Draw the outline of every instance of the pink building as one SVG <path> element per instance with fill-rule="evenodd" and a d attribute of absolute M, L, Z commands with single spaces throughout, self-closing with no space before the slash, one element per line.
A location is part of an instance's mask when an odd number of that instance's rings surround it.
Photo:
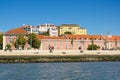
<path fill-rule="evenodd" d="M 83 48 L 81 49 L 87 50 L 88 45 L 90 45 L 93 38 L 94 41 L 94 44 L 98 45 L 99 47 L 100 45 L 100 49 L 102 49 L 106 47 L 106 49 L 115 49 L 116 47 L 120 47 L 120 36 L 114 36 L 108 37 L 110 36 L 95 35 L 65 35 L 61 37 L 56 37 L 42 36 L 38 35 L 37 38 L 42 41 L 41 45 L 41 49 L 44 50 L 48 50 L 49 48 L 49 46 L 54 46 L 54 49 L 57 50 L 78 50 L 80 46 L 81 47 Z M 73 38 L 73 43 L 71 43 L 72 41 Z"/>
<path fill-rule="evenodd" d="M 15 49 L 15 42 L 18 37 L 20 34 L 24 35 L 24 36 L 27 40 L 28 33 L 24 30 L 21 28 L 16 28 L 11 30 L 10 30 L 6 32 L 3 36 L 3 49 L 5 49 L 5 47 L 8 43 L 9 44 L 12 46 L 12 49 Z M 28 47 L 28 44 L 26 42 L 25 49 Z"/>
<path fill-rule="evenodd" d="M 115 49 L 119 47 L 120 47 L 120 36 L 111 36 L 95 35 L 74 35 L 68 34 L 66 35 L 57 37 L 53 36 L 54 37 L 39 35 L 37 35 L 37 37 L 41 42 L 41 44 L 40 49 L 43 50 L 48 50 L 50 46 L 54 47 L 55 50 L 79 50 L 79 47 L 82 47 L 83 50 L 87 50 L 88 45 L 90 45 L 92 40 L 94 40 L 94 44 L 98 45 L 99 47 L 100 45 L 100 49 Z M 10 30 L 4 34 L 3 39 L 3 49 L 5 49 L 5 45 L 10 44 L 12 45 L 12 49 L 15 49 L 15 47 L 14 43 L 19 35 L 22 34 L 23 34 L 26 39 L 28 39 L 28 34 L 24 29 L 20 28 L 18 28 Z M 27 42 L 24 49 L 28 49 L 29 46 Z"/>

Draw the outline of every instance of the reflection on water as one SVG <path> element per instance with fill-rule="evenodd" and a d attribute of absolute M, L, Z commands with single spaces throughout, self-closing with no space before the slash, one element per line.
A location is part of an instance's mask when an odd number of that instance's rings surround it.
<path fill-rule="evenodd" d="M 8 64 L 0 64 L 0 80 L 120 80 L 120 63 L 118 62 L 71 62 L 67 63 L 30 63 Z"/>

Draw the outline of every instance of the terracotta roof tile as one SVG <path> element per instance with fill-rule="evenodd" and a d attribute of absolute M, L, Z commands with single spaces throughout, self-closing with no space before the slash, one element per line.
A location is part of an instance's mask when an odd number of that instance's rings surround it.
<path fill-rule="evenodd" d="M 37 38 L 40 39 L 65 39 L 65 37 L 58 37 L 52 36 L 54 37 L 49 36 L 39 35 L 37 35 Z"/>
<path fill-rule="evenodd" d="M 107 40 L 114 40 L 117 39 L 115 40 L 120 40 L 120 36 L 105 36 L 103 37 Z"/>
<path fill-rule="evenodd" d="M 95 35 L 77 35 L 67 34 L 64 36 L 68 39 L 72 39 L 70 38 L 77 39 L 85 39 L 89 40 L 94 39 L 95 41 L 95 39 L 99 40 L 103 39 L 108 40 L 116 40 L 114 39 L 119 40 L 120 40 L 120 36 L 107 36 Z"/>
<path fill-rule="evenodd" d="M 53 37 L 48 36 L 44 36 L 44 39 L 65 39 L 65 37 L 57 37 L 53 36 Z"/>
<path fill-rule="evenodd" d="M 36 35 L 37 39 L 43 39 L 44 37 L 44 35 L 37 35 L 37 37 Z"/>
<path fill-rule="evenodd" d="M 21 28 L 16 28 L 11 30 L 10 30 L 5 33 L 6 34 L 28 34 L 26 31 Z"/>
<path fill-rule="evenodd" d="M 101 35 L 75 35 L 67 34 L 65 35 L 67 39 L 73 38 L 74 39 L 79 39 L 77 40 L 84 39 L 89 40 L 93 39 L 97 40 L 95 39 L 101 40 L 102 39 Z"/>

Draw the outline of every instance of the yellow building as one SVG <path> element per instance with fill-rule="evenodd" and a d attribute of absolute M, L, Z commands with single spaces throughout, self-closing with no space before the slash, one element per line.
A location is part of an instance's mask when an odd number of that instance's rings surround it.
<path fill-rule="evenodd" d="M 87 30 L 85 28 L 81 28 L 79 25 L 75 24 L 62 24 L 59 28 L 59 35 L 61 35 L 65 33 L 66 32 L 71 32 L 73 34 L 86 35 L 87 34 Z"/>

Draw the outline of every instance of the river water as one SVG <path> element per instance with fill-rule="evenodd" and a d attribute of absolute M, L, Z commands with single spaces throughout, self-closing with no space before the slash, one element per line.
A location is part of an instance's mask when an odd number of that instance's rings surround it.
<path fill-rule="evenodd" d="M 69 62 L 67 63 L 22 63 L 6 64 L 0 64 L 0 80 L 120 80 L 120 62 Z"/>

